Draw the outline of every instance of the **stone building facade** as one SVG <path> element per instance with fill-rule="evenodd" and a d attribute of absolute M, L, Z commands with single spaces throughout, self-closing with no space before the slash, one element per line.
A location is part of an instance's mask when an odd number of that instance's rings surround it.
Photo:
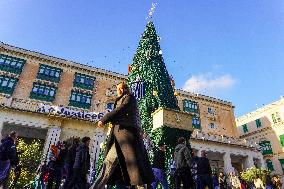
<path fill-rule="evenodd" d="M 45 140 L 45 144 L 43 157 L 45 157 L 51 144 L 53 144 L 60 140 L 64 140 L 74 136 L 80 137 L 87 136 L 92 138 L 91 148 L 92 160 L 92 165 L 97 160 L 100 149 L 100 145 L 104 140 L 106 135 L 106 131 L 96 128 L 96 121 L 105 114 L 105 112 L 112 108 L 116 94 L 116 85 L 128 77 L 125 75 L 97 68 L 23 49 L 9 45 L 0 42 L 0 134 L 0 138 L 5 136 L 12 130 L 18 130 L 20 137 L 33 138 L 37 138 Z M 179 90 L 178 89 L 175 93 L 179 102 L 180 110 L 195 114 L 192 124 L 195 129 L 192 135 L 191 143 L 192 147 L 200 152 L 204 150 L 208 151 L 209 158 L 213 167 L 222 169 L 226 172 L 234 170 L 240 171 L 252 166 L 263 166 L 262 154 L 256 149 L 256 145 L 250 141 L 238 139 L 234 114 L 234 107 L 231 103 L 210 97 Z"/>
<path fill-rule="evenodd" d="M 258 144 L 263 155 L 267 168 L 279 175 L 283 175 L 284 167 L 284 127 L 284 98 L 282 97 L 277 101 L 269 104 L 247 114 L 237 118 L 236 121 L 239 137 L 246 140 L 251 140 Z"/>
<path fill-rule="evenodd" d="M 193 149 L 197 150 L 198 155 L 200 156 L 202 151 L 206 151 L 212 167 L 216 169 L 224 170 L 227 173 L 232 171 L 239 172 L 254 166 L 260 167 L 264 166 L 263 158 L 256 145 L 253 141 L 247 140 L 239 139 L 234 114 L 234 106 L 229 102 L 203 95 L 188 92 L 180 90 L 177 90 L 177 97 L 179 104 L 181 110 L 195 114 L 193 118 L 192 124 L 195 129 L 192 135 L 190 142 Z"/>

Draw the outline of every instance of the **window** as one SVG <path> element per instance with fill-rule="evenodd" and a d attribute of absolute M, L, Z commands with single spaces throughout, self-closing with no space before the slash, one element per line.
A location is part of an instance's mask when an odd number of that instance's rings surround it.
<path fill-rule="evenodd" d="M 260 143 L 259 141 L 260 151 L 261 151 L 263 155 L 273 154 L 273 153 L 270 141 L 261 141 Z"/>
<path fill-rule="evenodd" d="M 214 129 L 215 128 L 215 124 L 213 123 L 209 123 L 209 128 Z"/>
<path fill-rule="evenodd" d="M 76 72 L 74 81 L 73 83 L 75 87 L 78 87 L 86 89 L 93 90 L 95 78 L 91 76 L 86 75 L 78 73 L 77 74 Z"/>
<path fill-rule="evenodd" d="M 275 124 L 281 122 L 281 120 L 279 112 L 276 112 L 271 115 L 272 117 L 273 123 Z"/>
<path fill-rule="evenodd" d="M 45 85 L 37 83 L 34 83 L 30 96 L 31 98 L 40 100 L 52 102 L 55 99 L 56 89 L 55 87 Z"/>
<path fill-rule="evenodd" d="M 283 148 L 284 146 L 284 134 L 279 136 L 280 142 Z"/>
<path fill-rule="evenodd" d="M 274 169 L 272 161 L 269 159 L 267 159 L 266 162 L 267 167 L 269 171 L 274 171 Z"/>
<path fill-rule="evenodd" d="M 39 79 L 51 81 L 59 83 L 58 82 L 60 81 L 60 77 L 62 70 L 63 69 L 58 68 L 45 65 L 41 64 L 39 70 L 37 77 Z"/>
<path fill-rule="evenodd" d="M 284 159 L 279 159 L 280 165 L 281 163 L 282 170 L 284 173 Z"/>
<path fill-rule="evenodd" d="M 113 110 L 114 108 L 114 103 L 109 103 L 106 105 L 106 109 L 109 110 Z"/>
<path fill-rule="evenodd" d="M 245 125 L 242 125 L 243 129 L 243 132 L 246 133 L 248 132 L 248 129 L 247 124 L 243 124 Z"/>
<path fill-rule="evenodd" d="M 0 54 L 0 70 L 2 70 L 10 72 L 17 74 L 20 74 L 22 71 L 22 69 L 26 61 L 25 60 L 14 57 L 13 57 L 6 55 Z"/>
<path fill-rule="evenodd" d="M 192 118 L 192 124 L 193 128 L 198 129 L 200 129 L 200 121 L 199 117 L 195 116 Z"/>
<path fill-rule="evenodd" d="M 257 128 L 261 127 L 262 125 L 261 121 L 262 120 L 258 119 L 256 120 L 255 120 Z"/>
<path fill-rule="evenodd" d="M 17 83 L 18 79 L 5 76 L 0 76 L 0 93 L 11 94 L 12 94 L 14 90 Z"/>
<path fill-rule="evenodd" d="M 198 103 L 190 100 L 184 100 L 183 103 L 184 107 L 184 111 L 187 112 L 198 112 Z"/>
<path fill-rule="evenodd" d="M 72 91 L 69 103 L 70 107 L 71 106 L 87 109 L 89 109 L 91 105 L 92 95 L 90 94 L 81 93 L 76 91 Z"/>

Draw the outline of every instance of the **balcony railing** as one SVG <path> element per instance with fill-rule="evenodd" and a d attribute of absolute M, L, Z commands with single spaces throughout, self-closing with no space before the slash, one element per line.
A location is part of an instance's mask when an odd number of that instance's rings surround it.
<path fill-rule="evenodd" d="M 192 134 L 191 138 L 194 139 L 204 140 L 208 141 L 224 143 L 225 144 L 229 144 L 242 146 L 244 147 L 255 148 L 259 150 L 259 145 L 253 141 L 248 140 L 244 139 L 235 138 L 222 135 L 211 134 L 202 132 L 202 131 L 195 130 Z"/>

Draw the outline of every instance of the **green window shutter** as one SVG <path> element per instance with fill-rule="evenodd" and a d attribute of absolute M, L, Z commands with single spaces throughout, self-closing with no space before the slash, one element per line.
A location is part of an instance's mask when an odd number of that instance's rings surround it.
<path fill-rule="evenodd" d="M 279 136 L 280 142 L 283 148 L 284 146 L 284 134 Z"/>
<path fill-rule="evenodd" d="M 263 155 L 266 155 L 273 154 L 272 147 L 270 141 L 262 141 L 259 143 L 260 149 Z"/>
<path fill-rule="evenodd" d="M 242 125 L 243 129 L 243 132 L 246 133 L 248 132 L 248 129 L 247 124 L 243 124 L 245 125 Z"/>
<path fill-rule="evenodd" d="M 50 102 L 52 102 L 55 98 L 57 88 L 52 86 L 40 84 L 35 82 L 33 85 L 33 86 L 32 90 L 30 94 L 30 98 L 34 99 L 39 100 Z"/>
<path fill-rule="evenodd" d="M 187 106 L 188 102 L 187 100 L 183 100 L 183 111 L 187 112 L 187 108 L 188 104 Z"/>
<path fill-rule="evenodd" d="M 79 73 L 76 73 L 75 76 L 73 83 L 74 87 L 77 87 L 89 90 L 93 90 L 94 87 L 95 77 L 94 77 L 87 75 Z"/>
<path fill-rule="evenodd" d="M 271 171 L 274 171 L 274 167 L 272 161 L 269 159 L 266 160 L 267 169 Z"/>
<path fill-rule="evenodd" d="M 198 116 L 194 116 L 192 119 L 192 124 L 193 128 L 197 129 L 201 129 L 200 118 Z"/>
<path fill-rule="evenodd" d="M 26 60 L 2 54 L 0 54 L 0 70 L 1 70 L 13 73 L 19 75 L 22 71 L 23 67 L 26 62 Z"/>
<path fill-rule="evenodd" d="M 261 127 L 262 125 L 261 121 L 262 120 L 258 119 L 256 120 L 255 120 L 257 128 Z"/>
<path fill-rule="evenodd" d="M 276 112 L 271 115 L 273 123 L 275 124 L 281 122 L 281 120 L 279 112 Z"/>
<path fill-rule="evenodd" d="M 47 65 L 41 64 L 37 75 L 37 78 L 43 80 L 50 81 L 54 82 L 59 83 L 61 74 L 62 73 L 62 69 L 56 67 L 52 67 Z"/>
<path fill-rule="evenodd" d="M 183 100 L 183 110 L 186 112 L 198 113 L 198 103 L 194 101 L 188 100 L 184 99 L 186 100 Z"/>
<path fill-rule="evenodd" d="M 8 94 L 12 95 L 17 84 L 18 80 L 17 78 L 14 78 L 6 76 L 0 76 L 0 93 Z"/>
<path fill-rule="evenodd" d="M 281 165 L 283 173 L 284 173 L 284 159 L 279 159 L 279 161 Z"/>
<path fill-rule="evenodd" d="M 71 106 L 85 109 L 89 109 L 91 107 L 92 95 L 92 94 L 81 93 L 77 91 L 72 91 L 71 94 L 69 102 L 69 106 Z"/>

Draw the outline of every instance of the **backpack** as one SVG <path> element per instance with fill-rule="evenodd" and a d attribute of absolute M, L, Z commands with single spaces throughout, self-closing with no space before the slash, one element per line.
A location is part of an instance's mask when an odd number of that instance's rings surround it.
<path fill-rule="evenodd" d="M 179 150 L 174 153 L 174 157 L 175 157 L 174 159 L 176 164 L 176 168 L 180 168 L 184 167 L 184 158 L 183 151 L 185 147 L 181 147 Z"/>

